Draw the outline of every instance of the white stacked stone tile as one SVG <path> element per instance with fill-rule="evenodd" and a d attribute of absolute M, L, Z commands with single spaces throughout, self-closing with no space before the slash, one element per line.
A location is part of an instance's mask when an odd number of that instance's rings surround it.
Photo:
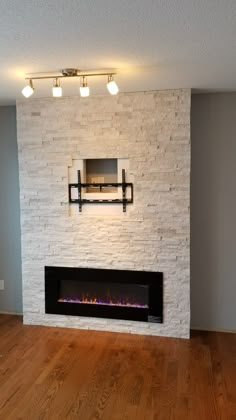
<path fill-rule="evenodd" d="M 127 332 L 131 333 L 182 337 L 189 338 L 190 318 L 190 109 L 190 90 L 170 90 L 152 92 L 122 93 L 115 97 L 105 96 L 92 96 L 88 98 L 71 97 L 54 99 L 50 98 L 17 102 L 17 122 L 20 180 L 24 323 L 33 324 Z M 164 272 L 164 324 L 158 324 L 45 314 L 44 289 L 44 265 L 160 271 Z M 122 213 L 122 205 L 118 215 L 90 215 L 85 212 L 74 214 L 69 211 L 68 196 L 68 168 L 72 166 L 73 160 L 90 158 L 129 158 L 129 173 L 134 183 L 134 204 L 127 206 L 127 213 Z"/>

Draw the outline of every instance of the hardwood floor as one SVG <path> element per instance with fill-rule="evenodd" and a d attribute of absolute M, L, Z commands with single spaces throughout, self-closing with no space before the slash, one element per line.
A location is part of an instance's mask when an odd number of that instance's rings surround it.
<path fill-rule="evenodd" d="M 21 317 L 0 315 L 0 419 L 55 420 L 60 419 L 101 420 L 208 420 L 215 419 L 236 420 L 236 334 L 193 332 L 191 340 L 185 340 L 70 329 L 62 329 L 33 326 L 23 326 Z"/>

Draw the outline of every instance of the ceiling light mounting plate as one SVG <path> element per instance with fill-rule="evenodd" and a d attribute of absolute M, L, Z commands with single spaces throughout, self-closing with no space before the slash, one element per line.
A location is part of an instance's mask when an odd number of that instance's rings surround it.
<path fill-rule="evenodd" d="M 77 76 L 80 71 L 78 69 L 70 68 L 66 68 L 61 70 L 61 74 L 65 77 L 73 77 Z"/>

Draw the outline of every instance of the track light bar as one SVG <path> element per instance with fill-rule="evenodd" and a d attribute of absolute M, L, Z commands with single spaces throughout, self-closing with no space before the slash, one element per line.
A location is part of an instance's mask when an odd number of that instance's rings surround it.
<path fill-rule="evenodd" d="M 27 98 L 31 96 L 34 93 L 33 80 L 53 79 L 53 84 L 52 91 L 54 97 L 62 97 L 62 89 L 60 85 L 60 80 L 68 78 L 72 78 L 79 77 L 81 81 L 80 89 L 80 93 L 81 97 L 89 96 L 90 90 L 87 84 L 87 78 L 95 76 L 107 76 L 108 78 L 107 88 L 110 94 L 114 95 L 118 93 L 119 91 L 118 87 L 115 81 L 113 80 L 116 73 L 112 70 L 103 70 L 99 71 L 91 70 L 83 71 L 76 69 L 70 68 L 66 68 L 57 73 L 52 74 L 48 73 L 42 73 L 27 75 L 25 76 L 25 80 L 29 81 L 29 85 L 28 85 L 22 90 L 22 94 Z"/>

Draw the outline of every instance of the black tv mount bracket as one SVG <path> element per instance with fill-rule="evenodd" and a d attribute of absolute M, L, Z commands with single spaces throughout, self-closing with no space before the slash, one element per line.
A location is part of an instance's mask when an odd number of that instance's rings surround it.
<path fill-rule="evenodd" d="M 123 204 L 123 212 L 126 212 L 126 208 L 127 204 L 133 203 L 133 183 L 126 183 L 125 178 L 125 169 L 122 169 L 122 183 L 81 183 L 81 175 L 80 170 L 77 171 L 78 183 L 69 183 L 69 204 L 79 204 L 79 212 L 82 212 L 82 204 L 90 204 L 94 203 L 101 204 Z M 82 188 L 93 188 L 96 187 L 101 189 L 108 187 L 122 187 L 122 198 L 118 199 L 82 199 Z M 78 198 L 72 198 L 72 191 L 75 187 L 78 191 Z M 126 191 L 129 187 L 131 191 L 131 197 L 126 199 Z"/>

